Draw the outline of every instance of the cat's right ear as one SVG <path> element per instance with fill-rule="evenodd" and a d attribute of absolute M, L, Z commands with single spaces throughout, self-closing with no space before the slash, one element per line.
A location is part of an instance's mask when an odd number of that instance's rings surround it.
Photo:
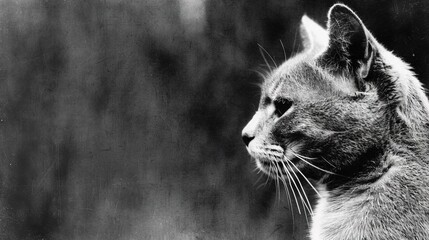
<path fill-rule="evenodd" d="M 344 71 L 355 74 L 358 79 L 358 85 L 362 85 L 362 79 L 366 79 L 374 59 L 374 52 L 377 51 L 376 46 L 376 42 L 358 16 L 348 7 L 342 4 L 336 4 L 329 9 L 328 18 L 329 46 L 323 57 L 325 63 L 333 70 L 337 72 L 344 72 Z"/>
<path fill-rule="evenodd" d="M 311 56 L 317 55 L 323 52 L 327 48 L 329 40 L 328 33 L 324 28 L 308 17 L 304 15 L 301 20 L 300 30 L 300 34 L 302 42 L 304 48 L 304 52 L 310 53 Z"/>

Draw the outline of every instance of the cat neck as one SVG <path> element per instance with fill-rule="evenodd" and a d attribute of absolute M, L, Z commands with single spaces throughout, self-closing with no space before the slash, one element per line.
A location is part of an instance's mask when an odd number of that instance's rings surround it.
<path fill-rule="evenodd" d="M 378 177 L 364 183 L 351 182 L 335 188 L 329 187 L 326 183 L 318 182 L 317 187 L 320 197 L 316 205 L 312 219 L 310 234 L 312 240 L 327 239 L 403 239 L 398 235 L 394 235 L 388 231 L 375 231 L 374 228 L 382 226 L 387 223 L 392 225 L 394 229 L 398 229 L 409 234 L 413 232 L 413 222 L 423 221 L 420 213 L 428 210 L 420 203 L 425 201 L 425 196 L 426 186 L 428 178 L 425 173 L 429 170 L 429 163 L 416 161 L 411 158 L 407 158 L 392 153 L 386 154 L 386 162 L 389 167 Z M 407 222 L 402 223 L 404 211 L 408 214 L 405 219 Z M 411 214 L 414 212 L 419 214 Z"/>

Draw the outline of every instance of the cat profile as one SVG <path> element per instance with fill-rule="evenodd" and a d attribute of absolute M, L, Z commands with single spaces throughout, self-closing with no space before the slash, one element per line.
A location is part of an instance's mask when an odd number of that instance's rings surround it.
<path fill-rule="evenodd" d="M 371 34 L 357 15 L 344 4 L 335 4 L 328 12 L 328 26 L 326 30 L 306 16 L 302 17 L 301 34 L 304 50 L 275 69 L 264 81 L 258 110 L 243 130 L 242 135 L 248 151 L 261 171 L 296 191 L 290 198 L 312 215 L 310 234 L 311 240 L 429 239 L 429 167 L 428 150 L 429 122 L 429 103 L 420 83 L 408 65 L 383 47 Z M 301 183 L 304 179 L 312 186 L 319 198 L 313 211 Z M 307 179 L 312 179 L 315 186 Z"/>

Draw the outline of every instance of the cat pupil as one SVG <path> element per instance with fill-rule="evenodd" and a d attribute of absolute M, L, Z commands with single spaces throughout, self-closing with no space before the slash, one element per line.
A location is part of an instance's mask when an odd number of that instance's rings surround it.
<path fill-rule="evenodd" d="M 275 114 L 279 117 L 280 117 L 291 107 L 293 102 L 287 99 L 281 98 L 282 99 L 277 99 L 274 101 L 274 105 L 276 110 L 275 109 Z"/>

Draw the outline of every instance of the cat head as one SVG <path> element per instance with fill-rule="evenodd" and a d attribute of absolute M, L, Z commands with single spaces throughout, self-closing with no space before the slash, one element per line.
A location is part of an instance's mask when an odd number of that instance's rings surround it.
<path fill-rule="evenodd" d="M 329 9 L 327 30 L 304 15 L 300 29 L 304 50 L 285 62 L 271 73 L 264 81 L 258 110 L 243 130 L 242 135 L 248 151 L 262 171 L 272 176 L 290 177 L 304 175 L 317 180 L 329 174 L 348 175 L 360 168 L 374 167 L 379 164 L 377 156 L 381 155 L 394 134 L 416 137 L 427 120 L 429 105 L 418 81 L 405 63 L 388 51 L 378 43 L 359 18 L 349 7 L 338 3 Z"/>

